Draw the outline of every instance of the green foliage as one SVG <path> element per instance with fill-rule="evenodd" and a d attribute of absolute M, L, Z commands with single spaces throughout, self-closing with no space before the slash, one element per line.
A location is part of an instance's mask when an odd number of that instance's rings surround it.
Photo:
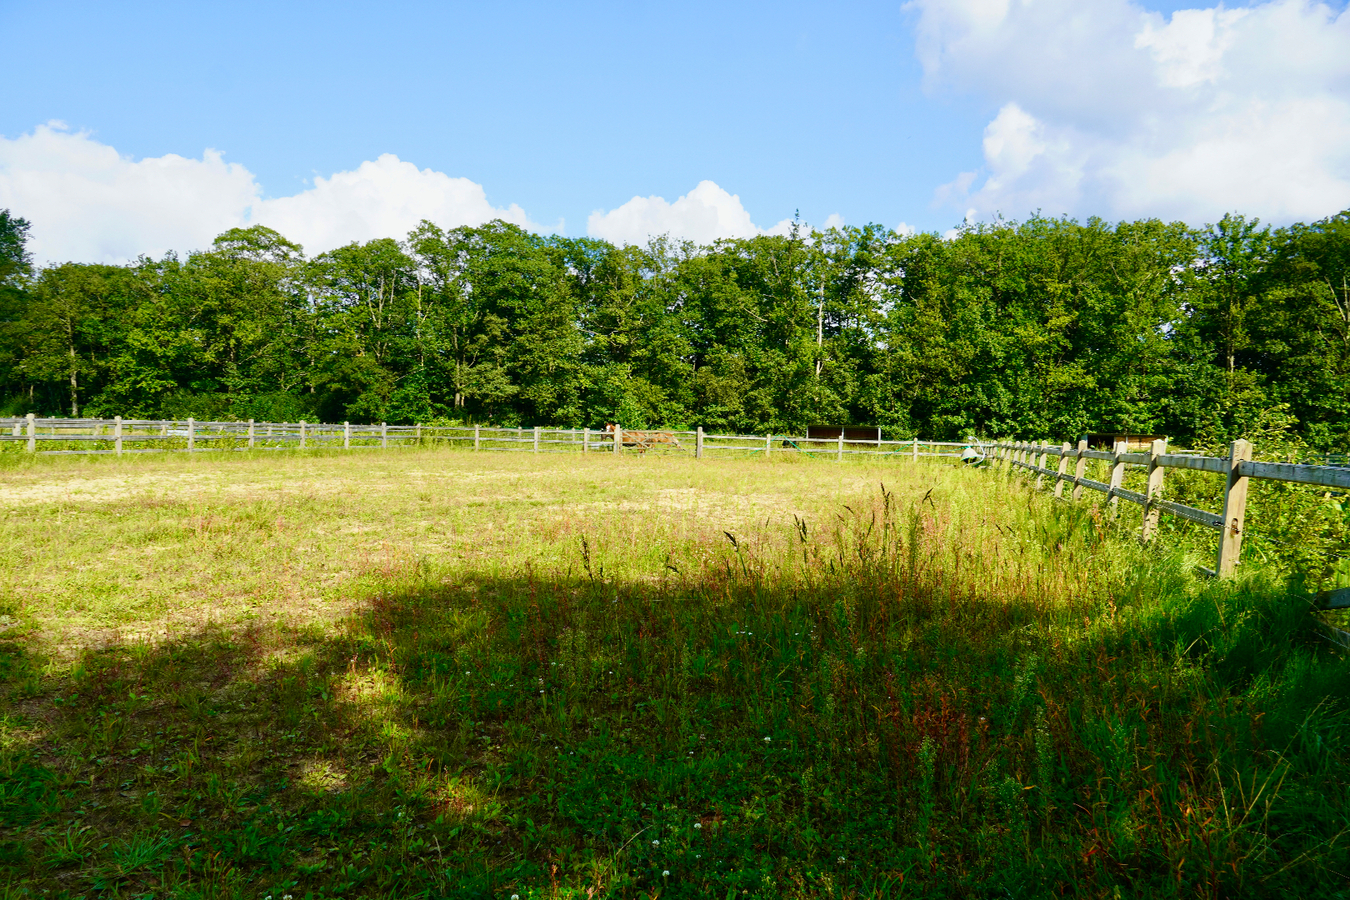
<path fill-rule="evenodd" d="M 445 419 L 511 424 L 693 426 L 732 432 L 800 432 L 809 424 L 876 424 L 893 436 L 956 439 L 973 432 L 1012 437 L 1068 437 L 1092 430 L 1159 432 L 1181 443 L 1224 442 L 1259 430 L 1270 409 L 1283 409 L 1310 450 L 1350 452 L 1350 213 L 1275 230 L 1233 213 L 1203 230 L 1155 220 L 1116 223 L 1043 218 L 965 227 L 947 240 L 934 234 L 903 236 L 877 226 L 718 241 L 708 247 L 657 239 L 644 248 L 533 234 L 501 221 L 447 230 L 425 221 L 402 241 L 385 237 L 306 258 L 299 247 L 268 228 L 233 229 L 203 252 L 115 267 L 65 263 L 33 272 L 23 247 L 28 223 L 0 214 L 0 394 L 11 411 L 246 418 L 268 408 L 293 419 L 411 422 Z"/>

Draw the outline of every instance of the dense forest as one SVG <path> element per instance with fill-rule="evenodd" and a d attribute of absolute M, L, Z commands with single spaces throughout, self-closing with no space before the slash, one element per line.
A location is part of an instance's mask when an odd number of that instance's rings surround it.
<path fill-rule="evenodd" d="M 1213 442 L 1271 428 L 1291 430 L 1318 450 L 1350 449 L 1350 210 L 1310 225 L 1273 229 L 1234 214 L 1203 230 L 1155 220 L 1118 223 L 1045 218 L 967 226 L 953 236 L 902 235 L 875 225 L 693 245 L 659 238 L 644 248 L 530 233 L 503 222 L 445 230 L 425 221 L 403 240 L 379 239 L 307 257 L 301 247 L 263 226 L 227 231 L 208 250 L 115 266 L 73 262 L 35 267 L 26 248 L 29 223 L 6 210 L 0 213 L 0 413 L 62 415 L 582 425 L 679 426 L 750 432 L 799 432 L 808 424 L 874 424 L 893 436 L 932 439 L 985 435 L 1064 438 L 1089 430 L 1158 431 L 1182 442 Z"/>

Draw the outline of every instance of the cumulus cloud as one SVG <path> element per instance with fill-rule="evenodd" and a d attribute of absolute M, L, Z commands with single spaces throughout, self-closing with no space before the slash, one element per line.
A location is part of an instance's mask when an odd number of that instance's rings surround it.
<path fill-rule="evenodd" d="M 929 91 L 975 92 L 994 100 L 999 110 L 984 130 L 982 170 L 960 173 L 935 193 L 936 203 L 963 210 L 973 207 L 983 219 L 999 212 L 1018 217 L 1038 208 L 1050 214 L 1169 217 L 1204 223 L 1234 209 L 1275 221 L 1319 218 L 1350 205 L 1350 13 L 1306 0 L 1274 0 L 1232 10 L 1224 6 L 1178 11 L 1167 17 L 1127 0 L 915 0 L 908 7 L 917 13 L 917 52 Z"/>
<path fill-rule="evenodd" d="M 377 160 L 363 162 L 356 170 L 336 173 L 329 178 L 316 177 L 312 188 L 291 196 L 258 201 L 252 204 L 252 221 L 269 226 L 313 251 L 330 249 L 357 240 L 364 241 L 380 237 L 401 237 L 424 219 L 448 228 L 502 219 L 525 228 L 539 229 L 516 203 L 502 210 L 491 205 L 482 186 L 463 177 L 454 177 L 429 169 L 420 169 L 392 154 L 382 154 Z"/>
<path fill-rule="evenodd" d="M 618 244 L 643 244 L 653 237 L 668 235 L 674 239 L 706 244 L 722 238 L 746 238 L 761 235 L 788 235 L 794 220 L 785 219 L 766 229 L 756 226 L 737 195 L 731 194 L 712 181 L 704 179 L 689 193 L 670 203 L 660 196 L 635 197 L 613 210 L 592 212 L 588 219 L 588 235 Z M 843 219 L 835 213 L 827 218 L 825 228 L 843 226 Z"/>
<path fill-rule="evenodd" d="M 215 236 L 231 227 L 265 224 L 304 246 L 311 255 L 352 241 L 403 236 L 424 217 L 445 227 L 481 224 L 496 218 L 535 228 L 519 205 L 498 208 L 491 205 L 481 184 L 415 166 L 389 153 L 349 171 L 315 179 L 313 187 L 291 196 L 266 199 L 254 175 L 238 163 L 226 163 L 219 152 L 207 149 L 200 160 L 173 155 L 135 160 L 128 158 L 84 132 L 72 131 L 60 122 L 51 122 L 15 139 L 0 137 L 0 205 L 32 222 L 32 250 L 39 261 L 123 262 L 142 254 L 158 256 L 172 249 L 184 252 L 207 247 Z"/>

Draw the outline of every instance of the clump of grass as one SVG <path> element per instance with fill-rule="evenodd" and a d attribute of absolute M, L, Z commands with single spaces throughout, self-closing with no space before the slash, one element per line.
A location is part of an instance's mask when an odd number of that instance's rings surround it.
<path fill-rule="evenodd" d="M 504 564 L 438 560 L 363 574 L 361 602 L 339 624 L 237 621 L 157 640 L 84 651 L 58 666 L 22 640 L 7 644 L 0 811 L 8 828 L 0 852 L 12 893 L 126 896 L 722 897 L 1327 895 L 1346 869 L 1345 708 L 1350 666 L 1314 636 L 1305 610 L 1258 570 L 1237 583 L 1196 582 L 1183 555 L 1156 555 L 1119 536 L 1098 508 L 1053 503 L 988 474 L 930 466 L 891 468 L 738 464 L 728 469 L 633 462 L 619 477 L 727 484 L 733 477 L 795 483 L 828 496 L 755 518 L 642 504 L 636 517 L 616 503 L 527 532 Z M 206 504 L 200 512 L 224 518 L 230 504 Z"/>

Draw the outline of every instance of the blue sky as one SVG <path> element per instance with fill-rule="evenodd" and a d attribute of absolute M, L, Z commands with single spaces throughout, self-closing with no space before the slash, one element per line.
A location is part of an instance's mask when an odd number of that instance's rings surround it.
<path fill-rule="evenodd" d="M 1130 171 L 1151 172 L 1173 160 L 1206 171 L 1205 153 L 1241 169 L 1252 141 L 1221 121 L 1190 145 L 1162 146 L 1133 99 L 1163 90 L 1163 115 L 1187 116 L 1186 102 L 1214 105 L 1214 95 L 1269 106 L 1273 98 L 1230 72 L 1189 74 L 1187 59 L 1238 54 L 1270 38 L 1271 21 L 1286 21 L 1291 41 L 1313 40 L 1350 54 L 1343 4 L 1325 8 L 1294 0 L 1252 5 L 1248 16 L 1222 26 L 1226 9 L 1208 9 L 1211 31 L 1167 27 L 1187 5 L 1102 0 L 970 0 L 875 3 L 306 4 L 76 3 L 6 1 L 0 7 L 10 89 L 0 113 L 0 136 L 12 142 L 55 120 L 67 126 L 51 134 L 111 148 L 129 162 L 173 155 L 200 161 L 208 147 L 246 170 L 259 200 L 290 197 L 383 155 L 480 186 L 494 210 L 519 205 L 521 221 L 542 229 L 629 237 L 618 220 L 587 223 L 592 212 L 617 210 L 636 196 L 673 202 L 707 180 L 736 197 L 752 225 L 724 214 L 721 230 L 767 229 L 799 210 L 804 219 L 944 231 L 963 219 L 1048 214 L 1201 218 L 1243 204 L 1272 221 L 1329 214 L 1350 203 L 1345 153 L 1311 160 L 1278 176 L 1310 179 L 1302 206 L 1280 208 L 1278 183 L 1261 192 L 1215 188 L 1197 202 L 1179 203 L 1165 176 L 1151 195 L 1103 175 L 1136 163 L 1102 149 L 1113 140 L 1154 153 Z M 73 203 L 48 212 L 20 156 L 0 154 L 0 203 L 44 226 L 45 247 L 59 246 L 52 225 Z M 1290 127 L 1304 98 L 1341 112 L 1347 101 L 1345 68 L 1329 60 L 1322 71 L 1293 73 L 1274 100 L 1296 111 L 1267 127 Z M 629 230 L 682 221 L 677 210 L 642 207 L 623 220 Z M 1124 137 L 1092 119 L 1098 108 L 1141 125 Z M 155 234 L 145 251 L 162 250 L 171 237 Z M 730 203 L 708 188 L 702 196 L 712 205 Z M 1141 46 L 1140 33 L 1166 36 Z M 128 198 L 131 220 L 144 213 Z M 1230 144 L 1210 149 L 1218 133 Z"/>

